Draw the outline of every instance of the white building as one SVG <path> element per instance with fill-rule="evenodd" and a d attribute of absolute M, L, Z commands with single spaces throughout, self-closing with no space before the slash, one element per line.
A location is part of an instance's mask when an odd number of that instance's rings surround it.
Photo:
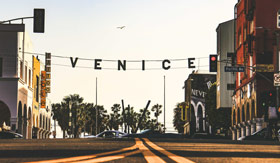
<path fill-rule="evenodd" d="M 32 52 L 32 44 L 30 39 L 25 31 L 25 24 L 0 24 L 0 128 L 8 129 L 20 133 L 27 139 L 31 139 L 33 135 L 36 135 L 36 138 L 48 138 L 49 132 L 44 131 L 41 135 L 37 136 L 39 134 L 38 131 L 34 134 L 34 128 L 41 128 L 44 130 L 50 130 L 50 116 L 51 108 L 50 101 L 48 105 L 49 111 L 45 114 L 46 110 L 41 112 L 42 116 L 46 118 L 40 120 L 37 113 L 41 110 L 39 106 L 35 112 L 34 108 L 35 104 L 34 103 L 36 97 L 40 103 L 40 86 L 41 82 L 39 74 L 40 70 L 38 70 L 38 74 L 34 74 L 34 57 L 31 55 L 23 52 Z M 39 124 L 46 125 L 40 127 Z"/>

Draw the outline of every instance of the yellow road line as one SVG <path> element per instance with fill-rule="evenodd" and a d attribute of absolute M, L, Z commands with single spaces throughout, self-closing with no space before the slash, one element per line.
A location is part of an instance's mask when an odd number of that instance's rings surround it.
<path fill-rule="evenodd" d="M 119 155 L 108 156 L 97 158 L 88 160 L 78 161 L 70 162 L 73 163 L 91 163 L 104 162 L 120 159 L 122 159 L 128 156 L 136 154 L 142 152 L 138 150 L 135 151 L 134 151 L 126 153 L 118 154 Z"/>
<path fill-rule="evenodd" d="M 77 161 L 82 160 L 89 159 L 101 156 L 106 155 L 122 152 L 135 149 L 138 147 L 135 145 L 127 148 L 125 148 L 118 150 L 107 152 L 90 155 L 84 156 L 79 156 L 66 158 L 50 160 L 37 161 L 31 162 L 26 162 L 29 163 L 59 163 L 66 162 Z"/>
<path fill-rule="evenodd" d="M 153 148 L 158 151 L 167 156 L 171 159 L 177 162 L 182 163 L 182 162 L 187 163 L 194 163 L 194 162 L 190 160 L 183 157 L 179 156 L 167 151 L 164 149 L 158 146 L 153 143 L 148 139 L 147 138 L 143 138 L 146 143 Z"/>
<path fill-rule="evenodd" d="M 136 145 L 142 153 L 144 156 L 144 157 L 148 163 L 165 163 L 165 161 L 163 160 L 148 149 L 139 138 L 135 138 L 136 144 Z"/>

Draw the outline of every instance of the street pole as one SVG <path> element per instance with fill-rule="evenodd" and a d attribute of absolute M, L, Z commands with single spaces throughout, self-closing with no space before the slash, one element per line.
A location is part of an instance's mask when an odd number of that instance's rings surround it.
<path fill-rule="evenodd" d="M 165 75 L 164 78 L 164 134 L 166 130 L 165 119 L 165 101 L 166 103 L 165 98 Z"/>
<path fill-rule="evenodd" d="M 96 108 L 95 106 L 96 112 L 96 136 L 98 133 L 98 113 L 97 100 L 97 76 L 96 79 Z"/>
<path fill-rule="evenodd" d="M 71 110 L 72 106 L 72 102 L 70 100 L 69 103 L 69 134 L 70 132 L 69 137 L 71 136 L 72 128 L 72 114 Z"/>
<path fill-rule="evenodd" d="M 128 119 L 127 117 L 128 121 L 128 134 L 130 134 L 130 123 L 131 125 L 130 118 L 130 105 L 128 105 Z"/>
<path fill-rule="evenodd" d="M 276 73 L 279 73 L 280 71 L 280 70 L 279 67 L 280 69 L 279 62 L 280 64 L 279 60 L 280 56 L 279 58 L 279 34 L 276 30 L 276 61 L 277 59 L 276 68 Z M 279 86 L 276 86 L 276 108 L 278 111 L 279 105 Z"/>

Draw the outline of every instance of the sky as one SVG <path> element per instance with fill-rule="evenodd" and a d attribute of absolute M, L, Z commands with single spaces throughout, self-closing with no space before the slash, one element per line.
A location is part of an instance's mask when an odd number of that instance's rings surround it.
<path fill-rule="evenodd" d="M 0 0 L 0 21 L 23 17 L 33 16 L 33 8 L 44 8 L 46 17 L 45 24 L 45 33 L 33 33 L 33 19 L 25 20 L 26 30 L 29 34 L 33 44 L 33 53 L 43 54 L 48 51 L 53 55 L 67 57 L 65 58 L 52 58 L 51 92 L 49 96 L 53 104 L 59 102 L 66 96 L 70 94 L 78 94 L 84 98 L 84 102 L 91 102 L 96 103 L 96 78 L 97 80 L 97 104 L 102 105 L 108 110 L 116 103 L 120 104 L 123 98 L 125 106 L 130 105 L 137 111 L 146 106 L 147 102 L 151 100 L 150 108 L 156 104 L 164 105 L 164 77 L 165 75 L 166 123 L 167 131 L 173 131 L 173 110 L 177 103 L 184 101 L 184 82 L 193 70 L 208 71 L 209 54 L 216 54 L 216 29 L 220 23 L 233 19 L 234 15 L 234 6 L 238 0 L 78 0 L 8 0 Z M 171 61 L 171 69 L 165 71 L 161 67 L 161 62 L 146 62 L 146 71 L 141 71 L 141 62 L 128 62 L 126 71 L 118 71 L 116 62 L 101 62 L 102 70 L 94 70 L 94 60 L 78 60 L 75 68 L 71 68 L 71 63 L 68 57 L 92 59 L 113 60 L 155 60 L 195 58 L 195 69 L 189 69 L 186 61 Z M 159 121 L 163 123 L 163 114 L 159 117 Z M 44 56 L 39 57 L 44 63 Z M 126 26 L 119 30 L 120 26 Z"/>

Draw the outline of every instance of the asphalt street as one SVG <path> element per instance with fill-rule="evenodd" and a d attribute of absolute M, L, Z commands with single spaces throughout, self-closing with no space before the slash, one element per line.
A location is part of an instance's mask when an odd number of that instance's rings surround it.
<path fill-rule="evenodd" d="M 248 141 L 214 140 L 177 139 L 148 139 L 144 138 L 138 139 L 100 139 L 92 138 L 90 139 L 58 139 L 36 140 L 0 140 L 0 162 L 34 162 L 39 163 L 78 162 L 82 163 L 91 162 L 133 162 L 157 162 L 155 163 L 162 162 L 200 162 L 204 163 L 213 162 L 268 162 L 280 162 L 280 142 L 264 142 Z"/>

